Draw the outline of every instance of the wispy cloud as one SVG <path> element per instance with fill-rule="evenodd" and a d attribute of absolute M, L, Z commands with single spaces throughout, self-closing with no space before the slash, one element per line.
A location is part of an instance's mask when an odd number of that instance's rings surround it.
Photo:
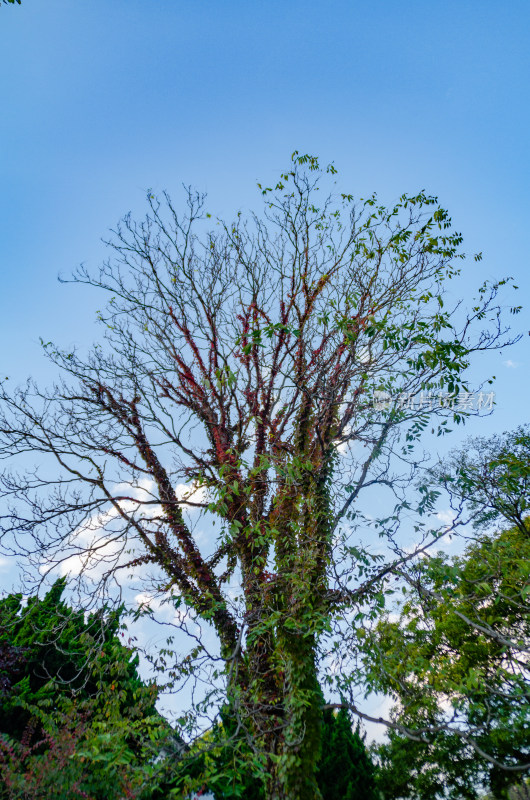
<path fill-rule="evenodd" d="M 517 368 L 520 366 L 520 362 L 516 362 L 510 359 L 507 360 L 503 362 L 506 367 L 511 368 Z"/>
<path fill-rule="evenodd" d="M 436 518 L 441 522 L 447 526 L 447 529 L 452 526 L 456 517 L 456 513 L 451 509 L 441 510 L 436 514 Z"/>
<path fill-rule="evenodd" d="M 182 503 L 183 505 L 187 505 L 186 501 L 193 503 L 205 503 L 208 498 L 208 493 L 206 487 L 194 485 L 193 483 L 189 484 L 178 483 L 176 487 L 176 493 L 178 498 Z"/>
<path fill-rule="evenodd" d="M 132 534 L 126 533 L 120 519 L 120 509 L 126 515 L 146 522 L 163 516 L 163 508 L 159 505 L 155 482 L 149 479 L 144 479 L 133 485 L 125 483 L 115 485 L 114 490 L 117 505 L 89 516 L 82 522 L 69 538 L 62 552 L 53 559 L 42 563 L 40 570 L 42 574 L 53 572 L 63 576 L 74 577 L 88 571 L 92 578 L 100 578 L 110 570 L 120 564 L 128 563 L 144 550 Z M 188 513 L 196 513 L 197 509 L 192 503 L 204 503 L 207 499 L 207 489 L 191 484 L 178 483 L 175 489 L 178 498 Z M 0 558 L 0 570 L 4 566 Z"/>

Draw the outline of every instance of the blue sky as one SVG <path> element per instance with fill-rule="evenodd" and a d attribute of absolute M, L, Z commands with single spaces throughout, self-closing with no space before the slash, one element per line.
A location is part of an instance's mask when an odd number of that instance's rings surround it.
<path fill-rule="evenodd" d="M 146 189 L 168 190 L 177 198 L 182 182 L 210 192 L 209 209 L 224 216 L 260 204 L 255 180 L 274 181 L 295 148 L 336 162 L 342 188 L 362 197 L 376 190 L 384 202 L 421 188 L 438 195 L 464 236 L 468 252 L 484 251 L 483 262 L 467 261 L 458 293 L 470 293 L 486 278 L 514 275 L 520 288 L 516 302 L 524 304 L 529 294 L 527 233 L 530 202 L 528 131 L 530 124 L 530 6 L 525 2 L 448 2 L 427 7 L 423 2 L 277 2 L 141 0 L 24 0 L 21 6 L 0 6 L 0 50 L 2 54 L 0 134 L 0 262 L 2 292 L 0 298 L 0 371 L 17 383 L 30 374 L 44 381 L 54 378 L 40 352 L 39 337 L 69 346 L 87 344 L 98 335 L 93 313 L 103 299 L 81 287 L 59 284 L 57 274 L 67 275 L 81 261 L 95 268 L 106 254 L 99 239 L 126 211 L 142 214 Z M 526 335 L 516 348 L 489 355 L 475 366 L 476 377 L 497 374 L 497 407 L 492 417 L 469 422 L 469 432 L 492 433 L 527 420 L 529 322 L 526 311 L 513 322 Z"/>
<path fill-rule="evenodd" d="M 18 383 L 30 374 L 43 381 L 54 378 L 40 354 L 39 337 L 69 346 L 86 344 L 98 335 L 93 314 L 101 299 L 83 288 L 57 283 L 57 274 L 67 275 L 80 261 L 96 267 L 105 254 L 99 238 L 127 211 L 142 214 L 146 189 L 169 190 L 176 198 L 183 182 L 209 192 L 211 210 L 224 216 L 260 204 L 255 180 L 270 182 L 287 166 L 292 150 L 319 154 L 323 161 L 335 160 L 342 188 L 362 197 L 376 190 L 383 201 L 392 202 L 399 194 L 424 188 L 448 207 L 470 253 L 484 251 L 483 262 L 467 261 L 460 293 L 472 292 L 484 279 L 513 274 L 520 288 L 516 302 L 525 305 L 530 293 L 528 242 L 530 202 L 529 160 L 530 6 L 526 0 L 506 2 L 447 0 L 443 3 L 339 0 L 245 0 L 23 0 L 21 6 L 0 6 L 1 97 L 0 130 L 0 374 Z M 530 326 L 526 309 L 513 323 L 525 336 L 515 348 L 490 355 L 475 369 L 477 375 L 497 374 L 497 408 L 491 417 L 470 422 L 468 432 L 490 434 L 527 421 Z"/>
<path fill-rule="evenodd" d="M 484 251 L 484 262 L 465 266 L 469 292 L 485 277 L 515 274 L 523 303 L 529 289 L 527 235 L 530 192 L 528 151 L 530 52 L 530 7 L 527 2 L 380 2 L 362 3 L 353 0 L 248 2 L 201 0 L 69 0 L 23 0 L 23 5 L 0 7 L 0 48 L 2 52 L 0 138 L 1 214 L 0 266 L 2 278 L 0 370 L 18 382 L 30 374 L 46 379 L 51 377 L 40 355 L 39 336 L 69 345 L 89 342 L 98 334 L 92 320 L 100 299 L 80 288 L 58 284 L 57 273 L 66 274 L 81 261 L 95 267 L 105 255 L 99 239 L 125 212 L 141 213 L 146 188 L 178 193 L 182 181 L 209 192 L 211 209 L 223 215 L 259 204 L 254 181 L 272 179 L 285 167 L 293 149 L 315 153 L 339 166 L 341 186 L 362 197 L 374 190 L 389 203 L 401 193 L 422 188 L 439 196 L 464 234 L 468 252 Z M 509 353 L 489 359 L 498 380 L 498 408 L 493 428 L 500 429 L 525 420 L 527 340 Z"/>
<path fill-rule="evenodd" d="M 40 351 L 39 337 L 67 346 L 88 344 L 99 335 L 94 313 L 104 299 L 86 288 L 58 283 L 57 274 L 67 275 L 81 261 L 95 268 L 106 255 L 99 238 L 127 211 L 142 215 L 146 189 L 168 190 L 177 198 L 183 182 L 209 192 L 209 210 L 222 215 L 261 205 L 255 180 L 273 181 L 288 164 L 293 149 L 319 154 L 324 162 L 335 160 L 342 189 L 362 197 L 376 190 L 384 202 L 424 187 L 448 207 L 470 253 L 484 251 L 483 262 L 466 261 L 456 296 L 470 295 L 484 279 L 513 274 L 520 288 L 516 298 L 507 295 L 505 302 L 523 304 L 530 294 L 527 239 L 530 198 L 528 135 L 530 124 L 530 7 L 527 2 L 448 2 L 427 7 L 424 2 L 280 1 L 136 0 L 23 0 L 22 6 L 0 6 L 1 97 L 0 132 L 0 342 L 0 373 L 16 384 L 31 375 L 44 382 L 55 378 Z M 446 443 L 457 444 L 468 433 L 489 435 L 527 421 L 529 320 L 526 310 L 512 322 L 525 335 L 516 347 L 478 359 L 473 373 L 477 380 L 495 374 L 497 406 L 491 417 L 472 420 Z"/>

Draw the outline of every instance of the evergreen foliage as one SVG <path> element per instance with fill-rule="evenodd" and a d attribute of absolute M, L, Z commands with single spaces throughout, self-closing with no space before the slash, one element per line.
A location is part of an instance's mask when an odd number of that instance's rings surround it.
<path fill-rule="evenodd" d="M 120 629 L 120 612 L 112 614 L 103 611 L 85 617 L 83 612 L 73 610 L 62 599 L 66 581 L 60 578 L 43 598 L 31 597 L 25 607 L 21 594 L 12 594 L 0 600 L 0 646 L 3 659 L 0 663 L 0 679 L 9 687 L 0 698 L 0 732 L 20 740 L 31 718 L 30 708 L 36 706 L 53 707 L 58 695 L 69 695 L 79 701 L 98 698 L 105 683 L 116 695 L 120 714 L 125 717 L 149 716 L 155 713 L 156 686 L 144 684 L 138 673 L 138 655 L 120 643 L 118 636 Z"/>
<path fill-rule="evenodd" d="M 321 792 L 324 800 L 376 800 L 377 796 L 375 786 L 375 768 L 363 740 L 360 735 L 358 727 L 354 730 L 347 708 L 340 708 L 336 714 L 330 708 L 323 711 L 322 752 L 317 776 Z"/>
<path fill-rule="evenodd" d="M 104 611 L 88 616 L 72 609 L 61 599 L 66 583 L 59 579 L 42 600 L 33 596 L 25 606 L 21 594 L 7 596 L 0 601 L 0 799 L 6 800 L 113 800 L 117 797 L 152 798 L 153 778 L 159 777 L 155 758 L 165 740 L 171 737 L 169 726 L 155 711 L 157 687 L 143 682 L 138 673 L 138 656 L 120 642 L 120 612 L 111 614 Z"/>

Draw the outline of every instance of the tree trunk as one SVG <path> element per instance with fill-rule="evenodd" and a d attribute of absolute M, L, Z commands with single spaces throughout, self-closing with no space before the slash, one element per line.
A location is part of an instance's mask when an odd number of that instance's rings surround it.
<path fill-rule="evenodd" d="M 314 637 L 305 635 L 297 631 L 293 632 L 284 629 L 279 636 L 279 641 L 285 666 L 285 684 L 284 693 L 285 727 L 277 732 L 276 754 L 272 754 L 269 778 L 266 793 L 267 800 L 322 800 L 316 778 L 316 772 L 320 756 L 321 738 L 321 691 L 316 677 Z"/>

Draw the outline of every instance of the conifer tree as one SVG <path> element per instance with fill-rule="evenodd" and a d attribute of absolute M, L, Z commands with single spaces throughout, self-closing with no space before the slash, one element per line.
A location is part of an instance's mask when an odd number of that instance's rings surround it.
<path fill-rule="evenodd" d="M 322 750 L 318 774 L 318 782 L 324 800 L 376 800 L 377 796 L 375 788 L 375 769 L 358 728 L 353 729 L 349 711 L 345 708 L 341 708 L 336 712 L 326 708 L 323 713 Z"/>

